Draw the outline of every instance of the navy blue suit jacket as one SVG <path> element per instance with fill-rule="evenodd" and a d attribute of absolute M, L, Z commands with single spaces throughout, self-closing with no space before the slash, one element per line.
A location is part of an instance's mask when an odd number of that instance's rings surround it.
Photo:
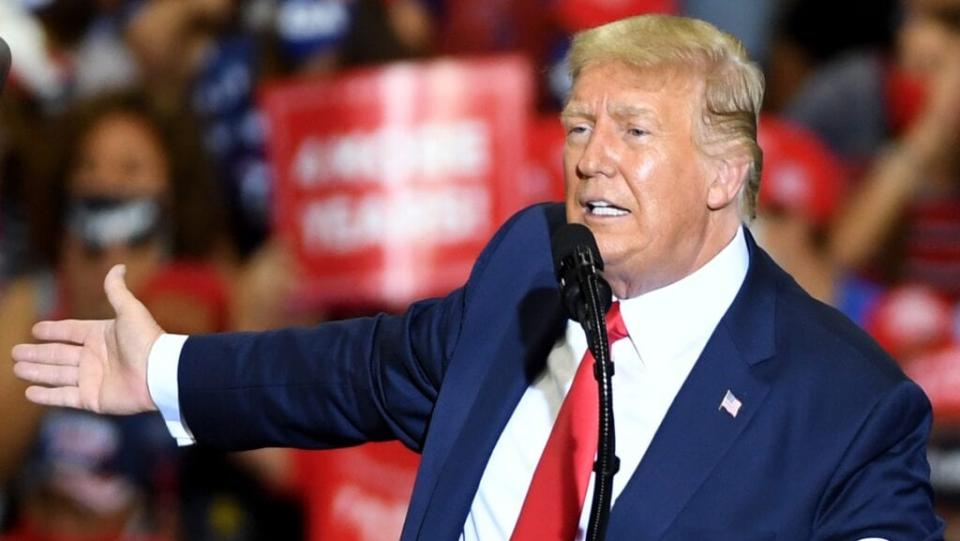
<path fill-rule="evenodd" d="M 680 390 L 636 471 L 615 504 L 609 522 L 609 539 L 654 540 L 851 540 L 870 537 L 904 540 L 942 539 L 942 525 L 933 513 L 925 452 L 932 414 L 926 397 L 866 335 L 834 310 L 812 299 L 748 237 L 750 264 L 745 282 Z M 233 449 L 266 446 L 329 447 L 396 438 L 423 455 L 403 532 L 403 539 L 457 539 L 490 453 L 522 394 L 544 365 L 549 350 L 563 332 L 565 326 L 549 251 L 551 231 L 565 220 L 560 205 L 540 205 L 521 212 L 504 225 L 479 258 L 466 285 L 443 298 L 414 303 L 404 314 L 322 324 L 316 328 L 190 337 L 182 351 L 178 378 L 182 416 L 199 442 Z M 728 389 L 744 403 L 736 418 L 718 408 Z"/>

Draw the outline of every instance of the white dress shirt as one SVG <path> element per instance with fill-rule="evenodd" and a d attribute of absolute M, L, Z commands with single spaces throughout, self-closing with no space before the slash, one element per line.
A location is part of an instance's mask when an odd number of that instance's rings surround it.
<path fill-rule="evenodd" d="M 750 260 L 742 227 L 730 243 L 706 265 L 679 281 L 638 297 L 621 301 L 621 313 L 630 336 L 613 344 L 611 352 L 616 368 L 613 380 L 613 396 L 617 435 L 616 453 L 622 465 L 613 482 L 613 502 L 618 497 L 646 451 L 669 407 L 723 315 L 731 304 L 745 278 Z M 485 469 L 465 523 L 461 539 L 466 541 L 510 538 L 530 482 L 564 397 L 587 347 L 585 335 L 578 324 L 569 322 L 565 333 L 548 356 L 546 369 L 525 392 L 497 442 Z M 157 340 L 148 358 L 148 387 L 172 434 L 182 446 L 195 441 L 180 417 L 177 383 L 177 369 L 180 353 L 186 336 L 166 334 Z M 593 487 L 592 478 L 581 517 L 577 540 L 585 536 Z"/>
<path fill-rule="evenodd" d="M 195 440 L 182 420 L 180 413 L 178 379 L 177 379 L 179 359 L 182 348 L 188 336 L 173 334 L 163 334 L 155 342 L 148 357 L 147 371 L 148 383 L 148 389 L 163 418 L 170 433 L 180 446 L 194 444 Z"/>
<path fill-rule="evenodd" d="M 692 274 L 670 285 L 634 298 L 620 301 L 621 314 L 630 336 L 611 345 L 611 357 L 614 362 L 613 393 L 616 434 L 616 453 L 621 462 L 620 471 L 614 476 L 612 498 L 614 503 L 638 465 L 675 397 L 723 315 L 732 303 L 745 278 L 750 258 L 741 228 L 732 241 L 713 259 Z M 548 355 L 546 369 L 525 392 L 500 436 L 489 459 L 465 523 L 461 539 L 465 541 L 508 539 L 518 518 L 529 485 L 561 405 L 587 347 L 586 337 L 579 324 L 570 321 L 563 336 Z M 585 537 L 592 499 L 593 481 L 591 476 L 576 540 Z"/>

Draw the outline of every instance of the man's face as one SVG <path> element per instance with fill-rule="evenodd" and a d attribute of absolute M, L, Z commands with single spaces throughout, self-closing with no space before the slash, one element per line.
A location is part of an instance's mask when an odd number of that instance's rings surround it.
<path fill-rule="evenodd" d="M 663 69 L 643 70 L 617 62 L 590 66 L 580 73 L 562 117 L 567 135 L 564 156 L 567 220 L 588 226 L 595 235 L 606 266 L 605 274 L 619 298 L 628 298 L 666 285 L 686 276 L 707 262 L 731 239 L 736 227 L 719 233 L 715 213 L 711 211 L 711 184 L 717 172 L 716 163 L 705 156 L 695 143 L 695 131 L 702 105 L 703 80 L 684 72 Z"/>

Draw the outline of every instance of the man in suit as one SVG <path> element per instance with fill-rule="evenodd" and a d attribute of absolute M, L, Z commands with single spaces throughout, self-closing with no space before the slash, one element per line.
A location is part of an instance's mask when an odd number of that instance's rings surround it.
<path fill-rule="evenodd" d="M 734 38 L 699 20 L 643 15 L 578 34 L 569 57 L 575 85 L 564 111 L 566 204 L 533 206 L 508 220 L 479 257 L 467 284 L 443 298 L 417 302 L 404 313 L 265 333 L 179 337 L 165 334 L 124 286 L 121 267 L 108 272 L 104 287 L 117 319 L 94 322 L 41 322 L 33 331 L 42 344 L 14 348 L 15 373 L 36 384 L 26 391 L 32 401 L 120 413 L 160 409 L 177 438 L 230 448 L 273 446 L 329 447 L 396 438 L 423 454 L 403 533 L 404 539 L 583 538 L 593 485 L 577 484 L 572 507 L 545 518 L 529 511 L 568 487 L 568 478 L 544 483 L 544 464 L 575 446 L 554 433 L 577 436 L 574 399 L 588 355 L 583 331 L 563 313 L 549 249 L 551 235 L 564 221 L 585 224 L 595 235 L 617 303 L 608 322 L 623 338 L 612 345 L 619 473 L 614 479 L 609 539 L 940 539 L 943 526 L 933 513 L 925 451 L 931 413 L 926 398 L 878 347 L 835 311 L 813 300 L 760 249 L 742 224 L 753 215 L 761 164 L 755 129 L 762 96 L 762 77 Z M 571 465 L 569 478 L 584 473 Z"/>

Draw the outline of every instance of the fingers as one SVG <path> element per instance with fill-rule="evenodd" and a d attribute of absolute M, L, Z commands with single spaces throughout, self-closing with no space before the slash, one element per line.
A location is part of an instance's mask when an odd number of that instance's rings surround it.
<path fill-rule="evenodd" d="M 35 403 L 43 405 L 80 408 L 80 400 L 78 384 L 81 346 L 53 343 L 55 344 L 19 344 L 13 348 L 12 355 L 15 362 L 14 372 L 17 377 L 34 384 L 26 389 L 26 398 Z"/>
<path fill-rule="evenodd" d="M 32 333 L 35 338 L 42 341 L 63 342 L 78 344 L 82 344 L 92 328 L 103 322 L 95 321 L 65 320 L 59 321 L 42 321 L 35 324 L 32 329 Z"/>
<path fill-rule="evenodd" d="M 51 343 L 49 344 L 17 344 L 12 350 L 11 354 L 14 360 L 19 363 L 24 362 L 36 364 L 71 366 L 78 366 L 82 349 L 81 346 L 58 343 Z"/>
<path fill-rule="evenodd" d="M 65 387 L 51 388 L 36 386 L 31 386 L 26 389 L 25 395 L 29 401 L 42 405 L 61 407 L 80 408 L 80 395 L 78 387 Z"/>
<path fill-rule="evenodd" d="M 62 366 L 41 364 L 26 362 L 17 362 L 14 367 L 14 372 L 16 376 L 28 382 L 51 387 L 62 387 L 69 386 L 76 387 L 78 384 L 79 369 L 75 366 Z"/>
<path fill-rule="evenodd" d="M 114 265 L 107 274 L 104 281 L 104 290 L 108 299 L 118 317 L 124 312 L 139 304 L 139 302 L 126 286 L 124 278 L 126 270 L 125 265 Z"/>

